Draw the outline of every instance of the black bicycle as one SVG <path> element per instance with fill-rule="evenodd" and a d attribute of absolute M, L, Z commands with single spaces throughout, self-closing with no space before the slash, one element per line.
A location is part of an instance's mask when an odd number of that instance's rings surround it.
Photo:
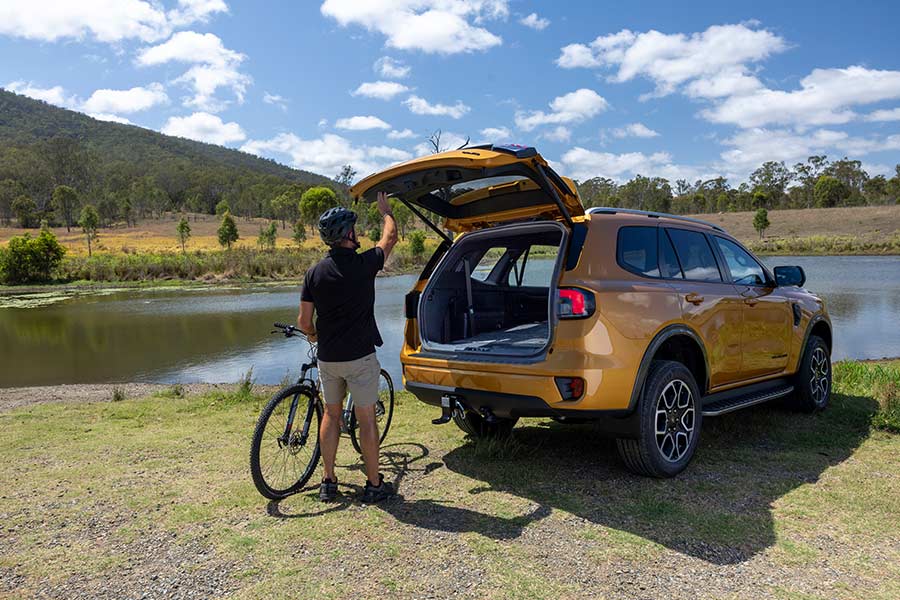
<path fill-rule="evenodd" d="M 250 452 L 250 467 L 255 486 L 264 497 L 274 500 L 282 499 L 301 490 L 314 473 L 320 459 L 319 430 L 323 409 L 318 378 L 310 377 L 309 372 L 317 367 L 317 346 L 311 343 L 308 355 L 309 362 L 303 363 L 298 381 L 275 394 L 261 412 L 253 436 Z M 375 406 L 377 424 L 381 432 L 380 441 L 384 441 L 390 427 L 394 406 L 394 389 L 392 380 L 386 370 L 380 370 L 379 397 Z M 342 432 L 348 434 L 356 451 L 361 452 L 357 433 L 358 427 L 353 408 L 353 399 L 351 394 L 345 403 L 341 424 Z M 290 325 L 275 323 L 272 333 L 281 334 L 288 338 L 307 338 L 300 330 Z"/>

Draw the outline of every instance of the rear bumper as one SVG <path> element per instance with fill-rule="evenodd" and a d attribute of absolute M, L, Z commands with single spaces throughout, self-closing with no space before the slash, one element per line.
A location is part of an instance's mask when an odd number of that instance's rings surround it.
<path fill-rule="evenodd" d="M 538 396 L 495 392 L 462 387 L 448 386 L 407 381 L 405 387 L 421 401 L 440 408 L 442 398 L 448 396 L 458 401 L 467 409 L 480 413 L 486 409 L 498 417 L 507 418 L 534 417 L 564 417 L 595 420 L 599 421 L 603 432 L 624 437 L 631 437 L 636 434 L 636 423 L 633 412 L 625 410 L 590 410 L 566 408 L 551 405 Z"/>

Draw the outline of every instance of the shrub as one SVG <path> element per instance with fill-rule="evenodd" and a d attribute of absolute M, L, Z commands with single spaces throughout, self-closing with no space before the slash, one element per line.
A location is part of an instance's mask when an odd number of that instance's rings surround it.
<path fill-rule="evenodd" d="M 6 249 L 0 255 L 0 278 L 5 283 L 13 285 L 27 283 L 42 282 L 50 280 L 65 254 L 65 248 L 59 244 L 54 234 L 44 227 L 36 238 L 32 238 L 27 232 L 22 236 L 11 238 Z"/>
<path fill-rule="evenodd" d="M 420 230 L 414 230 L 409 235 L 410 251 L 414 257 L 421 257 L 425 250 L 425 242 L 426 236 L 424 232 Z"/>

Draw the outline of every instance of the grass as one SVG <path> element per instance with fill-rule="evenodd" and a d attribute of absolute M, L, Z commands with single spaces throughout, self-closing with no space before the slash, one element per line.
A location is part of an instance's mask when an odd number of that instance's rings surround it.
<path fill-rule="evenodd" d="M 382 469 L 398 486 L 401 499 L 368 508 L 353 500 L 364 480 L 359 459 L 345 438 L 338 456 L 342 500 L 329 506 L 318 503 L 313 487 L 279 503 L 266 503 L 253 488 L 246 463 L 250 434 L 263 403 L 249 373 L 233 393 L 189 397 L 177 385 L 152 398 L 68 405 L 42 404 L 0 414 L 0 521 L 0 597 L 32 596 L 48 590 L 104 590 L 113 585 L 132 585 L 117 596 L 162 595 L 143 570 L 205 596 L 203 584 L 211 573 L 223 573 L 228 594 L 241 598 L 426 596 L 496 598 L 669 597 L 674 588 L 684 597 L 897 598 L 900 584 L 900 437 L 879 423 L 890 416 L 900 378 L 900 363 L 838 363 L 834 368 L 835 394 L 827 412 L 803 416 L 769 404 L 704 422 L 700 448 L 690 468 L 676 479 L 661 481 L 631 476 L 617 463 L 611 442 L 595 434 L 592 425 L 565 425 L 539 420 L 524 420 L 507 441 L 475 443 L 451 425 L 431 427 L 435 411 L 401 392 L 393 426 L 383 451 Z M 3 587 L 15 575 L 16 591 Z"/>

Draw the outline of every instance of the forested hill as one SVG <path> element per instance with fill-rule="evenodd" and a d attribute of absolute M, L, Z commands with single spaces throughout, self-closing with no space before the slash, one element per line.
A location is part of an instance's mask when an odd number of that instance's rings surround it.
<path fill-rule="evenodd" d="M 48 209 L 53 191 L 59 184 L 75 188 L 82 203 L 107 204 L 107 213 L 116 205 L 131 204 L 130 210 L 142 213 L 185 208 L 209 213 L 220 200 L 227 200 L 235 213 L 260 216 L 271 195 L 287 185 L 304 188 L 324 184 L 339 187 L 327 177 L 295 169 L 233 149 L 169 136 L 136 126 L 96 120 L 85 115 L 0 89 L 0 184 L 5 184 L 7 195 L 26 196 L 34 201 L 38 213 Z"/>

